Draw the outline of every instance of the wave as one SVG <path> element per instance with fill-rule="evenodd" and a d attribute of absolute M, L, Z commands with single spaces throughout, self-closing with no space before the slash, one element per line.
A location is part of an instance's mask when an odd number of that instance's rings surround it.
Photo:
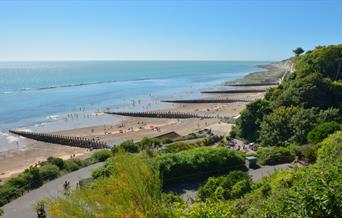
<path fill-rule="evenodd" d="M 151 79 L 141 78 L 140 79 L 126 80 L 115 80 L 105 81 L 89 82 L 85 83 L 69 84 L 53 86 L 42 87 L 34 88 L 22 88 L 18 90 L 13 90 L 0 92 L 0 94 L 8 94 L 21 92 L 38 91 L 43 90 L 47 90 L 61 88 L 66 88 L 84 86 L 93 85 L 104 84 L 120 82 L 131 82 L 146 81 L 150 81 L 162 79 L 166 79 L 164 78 L 155 78 Z"/>

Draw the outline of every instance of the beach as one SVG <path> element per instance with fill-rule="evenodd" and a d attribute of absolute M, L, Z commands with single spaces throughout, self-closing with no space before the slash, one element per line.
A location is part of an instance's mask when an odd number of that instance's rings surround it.
<path fill-rule="evenodd" d="M 77 136 L 98 139 L 107 143 L 108 145 L 113 146 L 127 140 L 138 141 L 145 137 L 155 137 L 170 132 L 174 131 L 180 135 L 186 135 L 204 128 L 210 128 L 215 134 L 224 135 L 229 135 L 232 125 L 221 121 L 220 119 L 169 119 L 149 118 L 127 117 L 108 115 L 104 115 L 100 112 L 96 117 L 103 120 L 103 116 L 113 116 L 113 119 L 109 119 L 108 123 L 81 128 L 76 128 L 60 131 L 54 131 L 54 133 L 69 136 Z M 45 160 L 51 156 L 68 159 L 73 155 L 79 158 L 85 158 L 90 156 L 93 151 L 86 149 L 46 143 L 20 138 L 21 143 L 25 144 L 25 148 L 20 148 L 20 143 L 17 149 L 13 149 L 0 153 L 0 179 L 5 180 L 20 173 L 26 168 Z M 204 115 L 226 116 L 233 117 L 237 116 L 244 108 L 247 102 L 235 102 L 231 103 L 175 104 L 168 104 L 168 108 L 158 109 L 152 111 L 171 112 L 189 112 Z M 263 91 L 258 93 L 211 94 L 205 95 L 201 98 L 212 99 L 223 98 L 253 100 L 261 98 L 265 95 Z M 214 89 L 228 89 L 221 85 L 217 85 L 209 88 Z M 262 87 L 247 87 L 250 89 L 259 89 Z M 284 70 L 282 67 L 278 70 Z"/>

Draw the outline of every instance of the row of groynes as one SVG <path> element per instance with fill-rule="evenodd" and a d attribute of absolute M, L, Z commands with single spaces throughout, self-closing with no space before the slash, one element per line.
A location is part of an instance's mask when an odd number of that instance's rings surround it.
<path fill-rule="evenodd" d="M 230 117 L 226 117 L 211 115 L 201 115 L 193 113 L 173 112 L 160 112 L 148 111 L 146 112 L 104 112 L 107 114 L 114 115 L 127 116 L 134 117 L 153 118 L 157 118 L 176 119 L 188 119 L 192 118 L 207 119 L 219 119 L 227 121 L 233 122 L 234 118 Z"/>
<path fill-rule="evenodd" d="M 274 86 L 280 84 L 277 82 L 270 82 L 266 83 L 247 83 L 243 84 L 243 83 L 230 84 L 226 84 L 226 86 L 244 87 L 255 86 Z"/>
<path fill-rule="evenodd" d="M 99 141 L 97 141 L 82 137 L 66 136 L 53 134 L 45 133 L 36 133 L 32 132 L 20 131 L 10 130 L 9 132 L 13 134 L 14 134 L 39 141 L 55 144 L 67 145 L 68 146 L 84 148 L 95 149 L 100 149 L 109 148 L 109 146 L 103 142 Z"/>
<path fill-rule="evenodd" d="M 197 104 L 200 103 L 227 103 L 244 102 L 249 102 L 252 100 L 244 99 L 191 99 L 187 100 L 163 100 L 160 102 L 169 103 L 184 103 L 182 104 L 193 103 Z"/>
<path fill-rule="evenodd" d="M 221 90 L 207 91 L 203 91 L 200 93 L 209 94 L 227 94 L 244 93 L 259 93 L 264 92 L 267 90 L 265 89 L 240 89 L 236 90 Z"/>

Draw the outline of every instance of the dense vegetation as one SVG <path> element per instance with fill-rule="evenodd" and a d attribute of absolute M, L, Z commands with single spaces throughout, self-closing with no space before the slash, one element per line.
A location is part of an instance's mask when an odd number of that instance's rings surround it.
<path fill-rule="evenodd" d="M 64 160 L 60 158 L 50 157 L 46 161 L 42 163 L 40 167 L 36 166 L 32 166 L 19 175 L 10 179 L 2 185 L 0 187 L 0 206 L 2 206 L 14 199 L 18 198 L 26 192 L 33 189 L 40 187 L 44 182 L 48 181 L 70 172 L 77 170 L 81 168 L 97 162 L 106 160 L 111 155 L 111 151 L 106 150 L 96 152 L 89 158 L 84 160 L 74 159 Z"/>
<path fill-rule="evenodd" d="M 220 174 L 226 173 L 232 170 L 241 169 L 245 169 L 244 160 L 243 156 L 234 151 L 223 148 L 210 148 L 202 147 L 176 153 L 164 154 L 156 158 L 159 164 L 161 176 L 162 176 L 164 183 L 168 184 L 171 183 L 175 183 L 186 180 L 190 180 L 200 178 L 204 178 L 211 175 Z"/>
<path fill-rule="evenodd" d="M 337 123 L 341 123 L 341 112 L 339 111 L 342 100 L 342 84 L 340 80 L 342 77 L 341 69 L 342 51 L 342 45 L 336 45 L 332 46 L 322 46 L 301 56 L 297 56 L 291 59 L 295 66 L 295 72 L 288 74 L 281 84 L 275 88 L 270 89 L 266 94 L 265 99 L 255 101 L 247 105 L 246 109 L 242 112 L 235 128 L 233 134 L 249 141 L 259 142 L 262 146 L 287 146 L 294 143 L 299 144 L 304 144 L 308 142 L 307 135 L 313 128 L 322 123 L 335 121 Z"/>

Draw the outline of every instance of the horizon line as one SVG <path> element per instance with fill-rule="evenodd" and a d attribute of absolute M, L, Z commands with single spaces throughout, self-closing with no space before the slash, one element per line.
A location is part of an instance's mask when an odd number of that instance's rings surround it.
<path fill-rule="evenodd" d="M 0 62 L 72 62 L 81 61 L 79 62 L 86 61 L 128 61 L 126 62 L 133 61 L 145 61 L 171 61 L 169 62 L 176 61 L 199 61 L 197 62 L 203 61 L 208 62 L 213 61 L 211 62 L 220 61 L 235 61 L 240 62 L 238 61 L 244 62 L 248 61 L 253 62 L 278 62 L 282 60 L 261 60 L 241 59 L 229 59 L 231 60 L 225 59 L 30 59 L 24 59 L 22 60 L 0 60 Z"/>

